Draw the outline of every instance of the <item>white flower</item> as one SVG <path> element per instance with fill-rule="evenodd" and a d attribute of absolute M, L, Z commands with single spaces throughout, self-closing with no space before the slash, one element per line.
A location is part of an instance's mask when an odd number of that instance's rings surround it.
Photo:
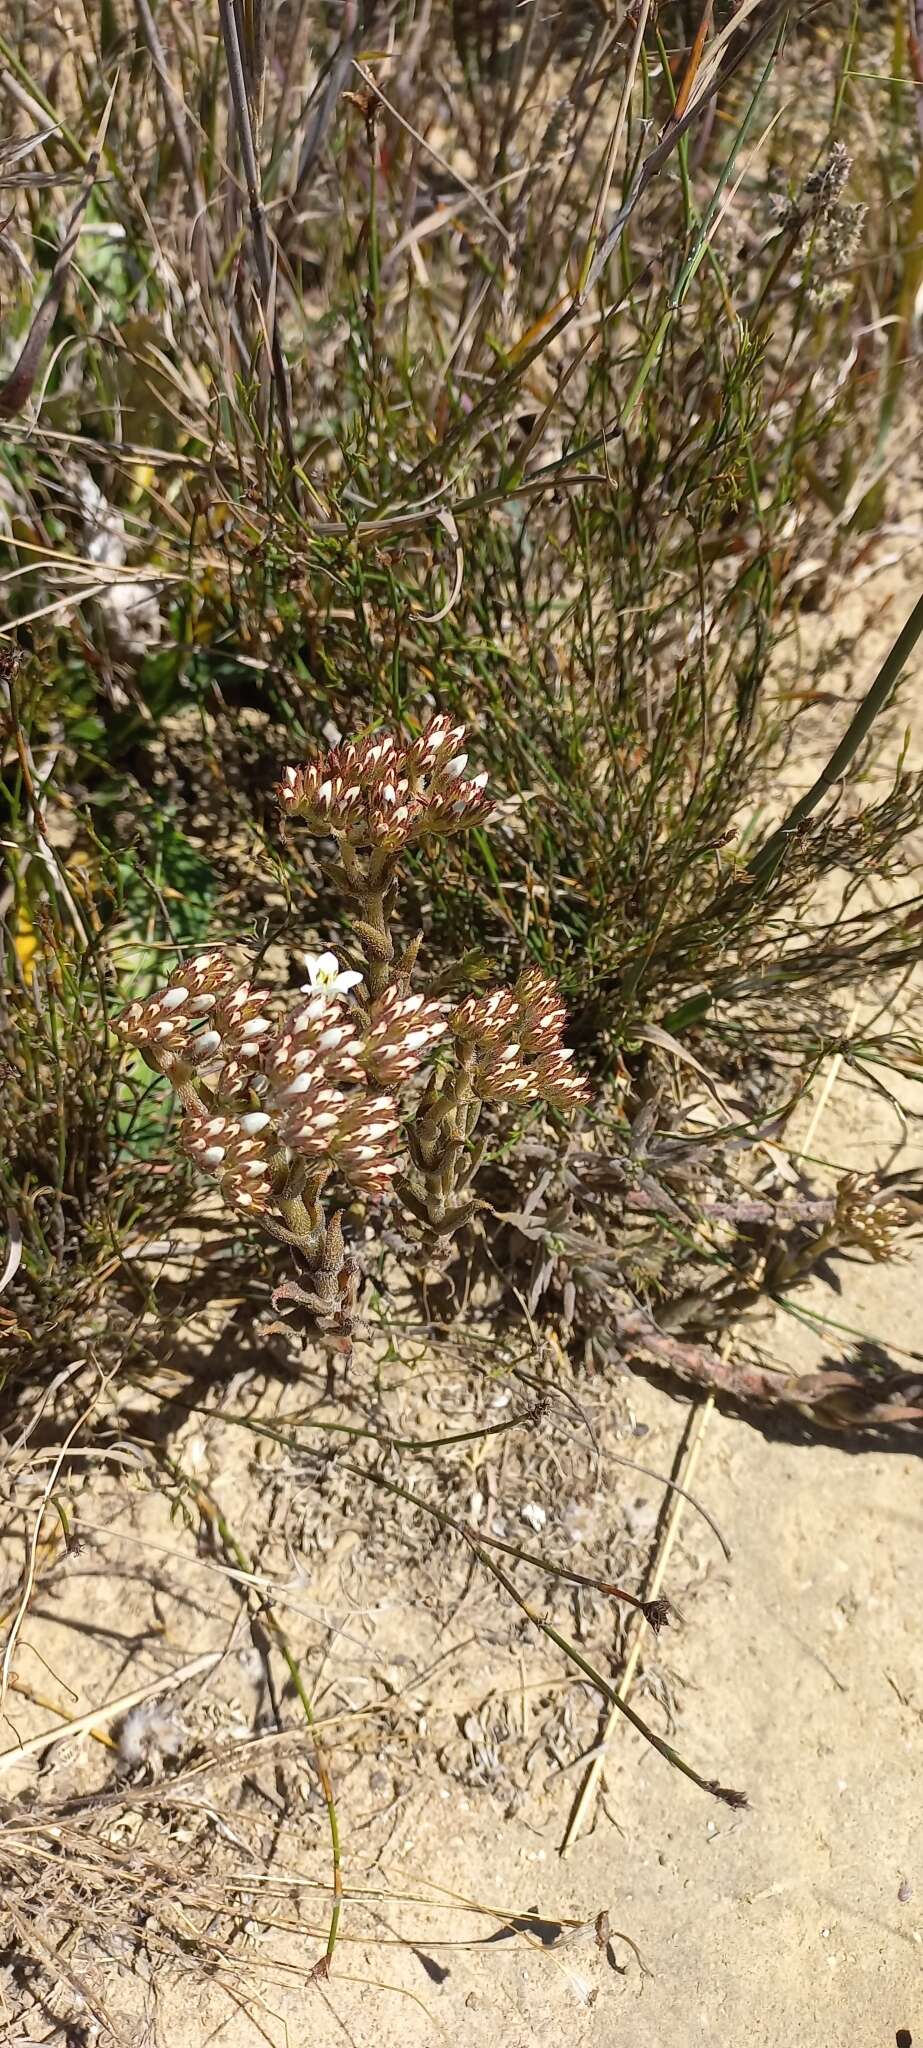
<path fill-rule="evenodd" d="M 363 980 L 361 972 L 349 968 L 341 970 L 336 956 L 330 951 L 319 954 L 308 953 L 303 956 L 309 977 L 308 982 L 302 986 L 301 993 L 308 995 L 320 995 L 327 999 L 335 998 L 347 994 Z"/>

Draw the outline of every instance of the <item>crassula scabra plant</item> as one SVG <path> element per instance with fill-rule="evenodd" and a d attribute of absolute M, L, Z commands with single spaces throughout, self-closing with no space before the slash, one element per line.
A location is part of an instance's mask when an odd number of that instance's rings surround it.
<path fill-rule="evenodd" d="M 358 1198 L 368 1204 L 391 1197 L 416 1226 L 427 1252 L 465 1226 L 477 1207 L 471 1186 L 484 1150 L 475 1133 L 484 1106 L 541 1101 L 563 1111 L 588 1099 L 562 1038 L 566 1010 L 552 981 L 531 967 L 512 984 L 452 1002 L 416 985 L 420 934 L 399 950 L 392 929 L 405 849 L 484 822 L 492 812 L 483 775 L 467 778 L 464 728 L 436 715 L 414 742 L 390 733 L 344 744 L 284 775 L 276 793 L 285 821 L 300 821 L 337 848 L 327 870 L 342 892 L 362 966 L 341 967 L 333 952 L 305 955 L 308 979 L 296 1001 L 243 979 L 224 951 L 204 951 L 177 967 L 165 989 L 130 1005 L 118 1022 L 123 1037 L 172 1083 L 183 1106 L 182 1144 L 196 1165 L 215 1178 L 230 1207 L 257 1216 L 272 1234 L 295 1248 L 304 1285 L 288 1282 L 280 1292 L 309 1306 L 320 1322 L 349 1331 L 354 1325 L 359 1280 L 343 1237 L 342 1210 Z"/>

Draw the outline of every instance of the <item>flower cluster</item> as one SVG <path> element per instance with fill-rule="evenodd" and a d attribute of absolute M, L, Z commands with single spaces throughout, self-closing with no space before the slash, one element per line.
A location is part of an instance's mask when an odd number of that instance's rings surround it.
<path fill-rule="evenodd" d="M 307 999 L 276 1023 L 266 1014 L 270 993 L 241 980 L 223 954 L 201 954 L 177 970 L 166 988 L 143 1002 L 132 1003 L 118 1022 L 123 1036 L 156 1068 L 172 1076 L 186 1103 L 182 1144 L 200 1169 L 217 1175 L 223 1194 L 233 1206 L 262 1210 L 283 1193 L 300 1159 L 319 1175 L 336 1167 L 353 1186 L 367 1194 L 383 1194 L 397 1169 L 395 1150 L 399 1119 L 393 1096 L 375 1091 L 409 1080 L 448 1027 L 446 1006 L 419 993 L 401 994 L 394 986 L 366 1007 L 349 998 L 363 977 L 354 970 L 340 968 L 334 954 L 307 955 L 309 980 L 301 992 Z M 206 1074 L 208 1097 L 201 1096 Z"/>
<path fill-rule="evenodd" d="M 453 1012 L 449 1025 L 456 1038 L 470 1047 L 474 1056 L 473 1089 L 483 1101 L 542 1099 L 559 1108 L 574 1107 L 589 1100 L 586 1082 L 571 1069 L 572 1050 L 564 1046 L 561 1035 L 567 1012 L 554 983 L 537 969 L 526 969 L 511 990 L 497 989 L 478 997 L 470 997 Z"/>
<path fill-rule="evenodd" d="M 394 1150 L 399 1124 L 397 1105 L 389 1094 L 373 1095 L 368 1092 L 349 1094 L 323 1083 L 286 1115 L 281 1132 L 291 1150 L 322 1167 L 336 1166 L 356 1190 L 375 1197 L 385 1193 L 399 1166 Z"/>
<path fill-rule="evenodd" d="M 898 1200 L 882 1200 L 873 1176 L 865 1177 L 849 1172 L 838 1181 L 836 1192 L 835 1230 L 842 1240 L 866 1250 L 875 1261 L 885 1260 L 893 1254 L 898 1233 L 907 1220 L 904 1205 Z"/>
<path fill-rule="evenodd" d="M 448 1030 L 448 1020 L 445 1004 L 416 993 L 402 994 L 393 986 L 372 1004 L 370 1026 L 362 1057 L 366 1071 L 382 1084 L 393 1085 L 406 1081 L 419 1065 L 427 1052 Z"/>
<path fill-rule="evenodd" d="M 395 734 L 383 734 L 338 746 L 298 768 L 287 767 L 276 793 L 284 816 L 302 818 L 317 832 L 339 838 L 354 847 L 369 847 L 393 852 L 421 838 L 451 833 L 481 822 L 492 806 L 485 794 L 486 773 L 466 779 L 465 728 L 441 714 L 432 719 L 417 740 L 407 745 Z"/>
<path fill-rule="evenodd" d="M 232 1063 L 245 1080 L 260 1052 L 260 1042 L 273 1027 L 265 1012 L 272 993 L 238 978 L 237 970 L 222 951 L 199 954 L 178 968 L 165 988 L 144 1002 L 134 1001 L 118 1020 L 122 1037 L 146 1055 L 154 1055 L 151 1063 L 167 1074 L 182 1066 L 203 1072 Z"/>
<path fill-rule="evenodd" d="M 265 1142 L 258 1134 L 268 1128 L 271 1119 L 265 1113 L 255 1112 L 237 1117 L 217 1113 L 213 1115 L 191 1110 L 184 1117 L 182 1135 L 184 1148 L 197 1166 L 218 1176 L 222 1194 L 231 1206 L 257 1211 L 266 1210 L 271 1194 L 270 1161 Z"/>
<path fill-rule="evenodd" d="M 213 1038 L 209 1014 L 215 1010 L 220 996 L 226 996 L 237 980 L 234 968 L 221 952 L 201 953 L 177 969 L 164 989 L 144 1002 L 133 1001 L 118 1020 L 120 1031 L 125 1040 L 143 1052 L 152 1051 L 156 1054 L 155 1065 L 167 1072 L 178 1061 L 198 1067 L 221 1042 Z"/>

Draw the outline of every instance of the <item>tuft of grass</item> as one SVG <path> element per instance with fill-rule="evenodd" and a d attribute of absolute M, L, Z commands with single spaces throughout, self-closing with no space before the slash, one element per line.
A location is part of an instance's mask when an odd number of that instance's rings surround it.
<path fill-rule="evenodd" d="M 434 703 L 469 719 L 501 801 L 501 831 L 446 850 L 437 873 L 410 877 L 435 956 L 539 961 L 561 980 L 598 1073 L 656 1065 L 650 1027 L 738 1073 L 750 1048 L 809 1074 L 836 1028 L 840 994 L 909 974 L 921 951 L 914 884 L 884 904 L 861 889 L 869 872 L 900 874 L 921 810 L 920 779 L 900 773 L 889 795 L 862 793 L 877 729 L 869 719 L 821 808 L 773 839 L 780 782 L 796 772 L 816 692 L 780 684 L 780 660 L 804 595 L 822 596 L 822 563 L 845 565 L 873 501 L 884 506 L 905 394 L 903 346 L 917 271 L 915 90 L 901 6 L 862 10 L 850 0 L 835 11 L 674 7 L 632 15 L 434 7 L 424 23 L 388 7 L 345 29 L 264 3 L 240 12 L 116 10 L 52 52 L 54 100 L 24 27 L 0 49 L 19 137 L 5 161 L 12 353 L 31 373 L 7 392 L 1 465 L 8 526 L 8 632 L 29 658 L 11 710 L 9 944 L 23 915 L 36 950 L 33 994 L 10 1009 L 6 1037 L 35 1098 L 70 1099 L 36 993 L 48 983 L 67 999 L 54 1029 L 81 1070 L 84 1028 L 106 1046 L 108 1003 L 143 984 L 151 962 L 210 933 L 285 947 L 325 926 L 323 868 L 276 841 L 269 794 L 281 763 L 365 724 L 420 726 Z M 94 1080 L 97 1133 L 64 1148 L 103 1179 L 167 1139 L 155 1091 L 155 1142 L 108 1073 Z M 51 1164 L 18 1152 L 13 1175 L 62 1199 Z M 86 900 L 76 926 L 60 876 L 76 860 Z M 95 1200 L 84 1186 L 67 1200 L 99 1238 Z M 41 765 L 40 804 L 23 786 L 23 750 Z M 64 852 L 48 867 L 38 814 Z M 51 290 L 55 320 L 28 352 Z M 816 86 L 808 120 L 793 75 Z"/>

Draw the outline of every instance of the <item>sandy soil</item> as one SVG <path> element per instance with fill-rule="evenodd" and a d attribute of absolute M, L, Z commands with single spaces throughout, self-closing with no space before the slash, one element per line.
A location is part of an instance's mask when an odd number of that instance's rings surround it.
<path fill-rule="evenodd" d="M 453 1547 L 383 1501 L 369 1514 L 341 1477 L 210 1421 L 176 1416 L 168 1450 L 221 1505 L 279 1593 L 276 1610 L 311 1675 L 341 1807 L 346 1901 L 331 1979 L 308 1982 L 326 1931 L 330 1848 L 309 1745 L 274 1653 L 248 1628 L 238 1589 L 218 1568 L 187 1491 L 169 1500 L 148 1481 L 94 1461 L 73 1497 L 83 1552 L 42 1579 L 14 1658 L 20 1685 L 1 1747 L 55 1725 L 40 1693 L 76 1716 L 215 1648 L 222 1663 L 180 1691 L 181 1762 L 271 1727 L 273 1689 L 290 1739 L 215 1792 L 199 1790 L 197 1816 L 163 1824 L 231 1867 L 270 1868 L 291 1884 L 288 1926 L 262 1933 L 241 1912 L 230 1984 L 204 1983 L 152 1954 L 127 1957 L 100 1927 L 67 1952 L 127 2048 L 249 2048 L 249 2043 L 397 2048 L 443 2039 L 473 2048 L 666 2048 L 753 2043 L 768 2048 L 909 2048 L 923 2039 L 923 1647 L 918 1617 L 923 1495 L 918 1454 L 711 1412 L 692 1489 L 724 1533 L 731 1560 L 693 1508 L 685 1510 L 665 1585 L 684 1619 L 645 1651 L 633 1702 L 703 1773 L 747 1792 L 749 1810 L 734 1813 L 679 1777 L 623 1723 L 612 1734 L 591 1830 L 561 1855 L 569 1811 L 600 1728 L 600 1700 L 566 1678 L 562 1658 Z M 684 1397 L 629 1378 L 581 1390 L 601 1448 L 598 1466 L 561 1415 L 524 1452 L 460 1454 L 451 1468 L 453 1495 L 480 1524 L 530 1541 L 529 1516 L 544 1508 L 547 1540 L 614 1573 L 641 1574 L 656 1541 L 663 1488 L 614 1460 L 673 1468 L 692 1412 Z M 803 1304 L 872 1339 L 901 1364 L 917 1356 L 923 1247 L 911 1244 L 897 1265 L 838 1264 L 841 1296 L 816 1279 Z M 813 1150 L 843 1166 L 923 1165 L 923 1148 L 868 1083 L 841 1071 L 812 1136 Z M 386 1381 L 381 1405 L 415 1435 L 504 1398 L 503 1371 L 477 1391 L 450 1364 Z M 0 1758 L 0 1793 L 31 1804 L 114 1782 L 114 1753 L 83 1738 L 20 1763 Z M 604 1671 L 617 1672 L 625 1644 L 606 1602 L 560 1591 L 553 1616 Z M 62 2029 L 12 1963 L 0 1977 L 0 2042 L 93 2040 Z M 856 1340 L 779 1316 L 762 1332 L 769 1353 L 808 1369 Z M 98 1443 L 139 1437 L 151 1403 L 116 1390 L 101 1404 Z M 291 1412 L 304 1394 L 257 1379 L 250 1369 L 226 1386 L 227 1405 Z M 888 585 L 889 608 L 861 643 L 863 677 L 907 606 L 904 570 Z"/>

